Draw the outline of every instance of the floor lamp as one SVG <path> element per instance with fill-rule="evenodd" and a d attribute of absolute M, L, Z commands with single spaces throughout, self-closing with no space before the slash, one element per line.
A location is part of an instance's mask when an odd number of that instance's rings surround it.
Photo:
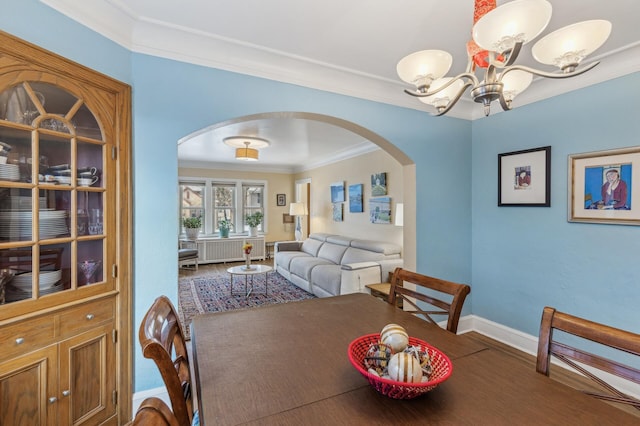
<path fill-rule="evenodd" d="M 289 214 L 296 217 L 296 221 L 295 236 L 296 241 L 301 241 L 302 239 L 301 220 L 301 216 L 307 216 L 307 211 L 305 203 L 301 202 L 295 202 L 290 204 L 290 210 Z"/>

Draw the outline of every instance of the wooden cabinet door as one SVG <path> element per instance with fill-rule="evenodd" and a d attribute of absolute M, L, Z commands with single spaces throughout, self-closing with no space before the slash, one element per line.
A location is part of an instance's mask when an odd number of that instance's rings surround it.
<path fill-rule="evenodd" d="M 57 344 L 0 364 L 0 425 L 25 426 L 58 425 L 57 414 L 59 402 L 57 396 Z"/>
<path fill-rule="evenodd" d="M 110 323 L 64 341 L 60 345 L 60 405 L 60 424 L 67 425 L 92 425 L 99 424 L 116 414 L 116 377 L 117 373 L 115 351 L 115 344 L 112 339 L 114 325 Z"/>

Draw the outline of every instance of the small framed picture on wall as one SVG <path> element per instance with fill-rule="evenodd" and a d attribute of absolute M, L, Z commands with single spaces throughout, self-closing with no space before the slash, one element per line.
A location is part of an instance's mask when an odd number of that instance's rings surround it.
<path fill-rule="evenodd" d="M 286 194 L 277 194 L 276 198 L 277 206 L 286 206 Z"/>

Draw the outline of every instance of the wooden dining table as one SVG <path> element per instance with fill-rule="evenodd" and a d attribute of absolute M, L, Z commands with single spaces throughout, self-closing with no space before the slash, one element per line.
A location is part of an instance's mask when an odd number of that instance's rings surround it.
<path fill-rule="evenodd" d="M 497 349 L 493 349 L 467 336 L 453 334 L 367 294 L 352 294 L 255 308 L 199 315 L 194 318 L 191 329 L 194 370 L 201 424 L 205 426 L 249 424 L 262 425 L 337 425 L 380 424 L 515 425 L 530 424 L 559 425 L 614 425 L 639 424 L 640 419 L 540 374 L 521 360 Z M 378 332 L 388 323 L 401 324 L 409 335 L 426 341 L 446 354 L 453 363 L 452 377 L 429 392 L 412 400 L 395 400 L 379 394 L 350 363 L 347 353 L 348 344 L 359 336 Z"/>

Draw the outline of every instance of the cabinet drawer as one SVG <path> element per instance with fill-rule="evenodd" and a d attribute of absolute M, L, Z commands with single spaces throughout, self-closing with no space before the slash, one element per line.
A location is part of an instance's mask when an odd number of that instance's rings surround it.
<path fill-rule="evenodd" d="M 72 334 L 90 329 L 106 321 L 113 319 L 115 312 L 115 300 L 109 299 L 94 302 L 67 310 L 61 313 L 59 317 L 59 332 L 61 336 Z"/>
<path fill-rule="evenodd" d="M 14 324 L 0 327 L 0 342 L 2 342 L 2 350 L 0 350 L 0 360 L 8 359 L 16 355 L 20 355 L 50 344 L 54 342 L 55 332 L 54 321 L 52 317 L 42 317 L 28 320 Z"/>

